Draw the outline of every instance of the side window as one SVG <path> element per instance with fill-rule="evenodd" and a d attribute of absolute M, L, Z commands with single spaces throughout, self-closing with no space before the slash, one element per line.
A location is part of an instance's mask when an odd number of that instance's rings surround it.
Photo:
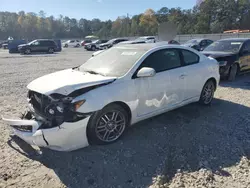
<path fill-rule="evenodd" d="M 53 46 L 57 45 L 55 41 L 49 41 L 49 45 Z"/>
<path fill-rule="evenodd" d="M 74 43 L 76 41 L 72 40 L 71 39 L 70 43 Z"/>
<path fill-rule="evenodd" d="M 200 43 L 201 48 L 202 47 L 205 47 L 207 45 L 207 41 L 206 40 L 202 40 Z"/>
<path fill-rule="evenodd" d="M 32 45 L 37 46 L 41 45 L 40 44 L 40 43 L 41 42 L 37 41 L 33 43 L 32 44 Z"/>
<path fill-rule="evenodd" d="M 244 46 L 242 47 L 242 51 L 248 51 L 246 52 L 250 53 L 250 41 L 246 41 L 248 42 L 245 42 Z"/>
<path fill-rule="evenodd" d="M 160 50 L 153 53 L 148 56 L 144 61 L 140 67 L 141 68 L 145 67 L 149 67 L 155 69 L 156 73 L 172 69 L 179 67 L 181 67 L 181 61 L 179 53 L 179 51 L 175 49 L 163 49 L 165 50 Z"/>
<path fill-rule="evenodd" d="M 79 40 L 76 40 L 76 42 L 79 42 Z"/>
<path fill-rule="evenodd" d="M 40 44 L 42 46 L 48 46 L 49 45 L 49 41 L 41 41 Z"/>
<path fill-rule="evenodd" d="M 213 43 L 213 41 L 211 40 L 207 40 L 207 45 L 209 45 Z"/>
<path fill-rule="evenodd" d="M 190 65 L 194 64 L 199 63 L 199 56 L 192 52 L 187 50 L 182 50 L 183 60 L 185 65 Z"/>

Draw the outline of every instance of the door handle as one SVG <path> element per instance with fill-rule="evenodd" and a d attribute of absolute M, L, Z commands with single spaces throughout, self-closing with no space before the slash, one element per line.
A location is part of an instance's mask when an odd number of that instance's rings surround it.
<path fill-rule="evenodd" d="M 181 76 L 178 78 L 183 79 L 188 75 L 185 74 L 181 74 L 183 75 L 179 75 Z"/>

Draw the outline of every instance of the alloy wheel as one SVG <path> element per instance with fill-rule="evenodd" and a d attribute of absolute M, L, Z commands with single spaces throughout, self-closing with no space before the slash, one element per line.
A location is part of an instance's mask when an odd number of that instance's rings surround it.
<path fill-rule="evenodd" d="M 107 112 L 101 116 L 98 120 L 96 124 L 95 130 L 96 134 L 97 137 L 104 142 L 112 142 L 116 140 L 121 136 L 125 129 L 126 125 L 126 119 L 123 113 L 117 110 L 112 110 L 114 111 Z"/>
<path fill-rule="evenodd" d="M 202 96 L 202 100 L 204 101 L 204 104 L 208 104 L 212 101 L 214 93 L 214 84 L 211 82 L 209 82 L 205 85 Z"/>

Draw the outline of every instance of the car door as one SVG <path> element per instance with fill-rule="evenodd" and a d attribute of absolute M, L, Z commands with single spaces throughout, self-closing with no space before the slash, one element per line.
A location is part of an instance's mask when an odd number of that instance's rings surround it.
<path fill-rule="evenodd" d="M 204 81 L 204 75 L 206 75 L 206 69 L 204 69 L 204 66 L 201 62 L 200 64 L 200 59 L 199 55 L 191 51 L 185 49 L 181 49 L 181 53 L 183 65 L 183 74 L 185 85 L 184 83 L 185 92 L 183 95 L 183 100 L 184 102 L 187 101 L 194 99 L 200 96 L 201 89 L 203 88 Z"/>
<path fill-rule="evenodd" d="M 69 45 L 70 47 L 74 47 L 75 45 L 75 40 L 70 40 Z"/>
<path fill-rule="evenodd" d="M 181 103 L 183 99 L 184 87 L 184 79 L 180 76 L 182 76 L 182 71 L 180 54 L 178 49 L 165 49 L 154 52 L 147 57 L 139 67 L 135 73 L 135 76 L 139 70 L 144 67 L 149 67 L 155 69 L 156 75 L 152 77 L 142 78 L 134 78 L 134 82 L 137 89 L 138 99 L 138 105 L 137 116 L 146 116 L 153 113 L 157 113 L 157 111 L 164 110 L 168 108 L 171 108 L 179 103 Z"/>
<path fill-rule="evenodd" d="M 250 68 L 250 41 L 246 41 L 242 46 L 242 47 L 239 53 L 240 59 L 239 57 L 239 62 L 241 71 L 248 71 Z"/>
<path fill-rule="evenodd" d="M 40 51 L 38 52 L 47 52 L 48 51 L 49 41 L 40 41 L 40 46 L 38 50 Z"/>
<path fill-rule="evenodd" d="M 41 46 L 41 45 L 40 41 L 36 41 L 32 43 L 31 46 L 31 51 L 34 52 L 39 52 L 39 50 Z"/>

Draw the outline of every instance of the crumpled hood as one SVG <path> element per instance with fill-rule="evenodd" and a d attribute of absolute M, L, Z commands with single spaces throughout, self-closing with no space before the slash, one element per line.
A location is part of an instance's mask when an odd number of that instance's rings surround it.
<path fill-rule="evenodd" d="M 115 80 L 117 78 L 113 77 L 104 77 L 104 76 L 87 73 L 71 69 L 68 69 L 60 71 L 54 73 L 43 76 L 31 82 L 27 87 L 30 90 L 35 91 L 42 94 L 49 95 L 53 93 L 56 93 L 64 95 L 68 95 L 74 91 L 78 89 L 80 89 L 96 85 L 110 82 Z"/>

